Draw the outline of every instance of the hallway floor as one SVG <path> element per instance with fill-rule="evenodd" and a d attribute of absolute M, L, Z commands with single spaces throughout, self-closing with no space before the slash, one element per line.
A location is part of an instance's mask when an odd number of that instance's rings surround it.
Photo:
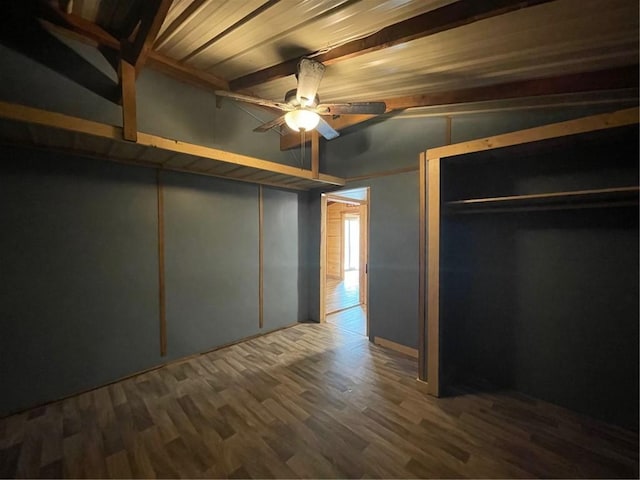
<path fill-rule="evenodd" d="M 327 277 L 325 300 L 325 308 L 328 315 L 337 311 L 360 304 L 359 291 L 359 271 L 355 270 L 350 271 L 345 271 L 344 279 Z"/>
<path fill-rule="evenodd" d="M 333 314 L 327 315 L 326 320 L 327 322 L 335 325 L 339 328 L 361 335 L 367 335 L 366 326 L 366 310 L 361 304 Z"/>

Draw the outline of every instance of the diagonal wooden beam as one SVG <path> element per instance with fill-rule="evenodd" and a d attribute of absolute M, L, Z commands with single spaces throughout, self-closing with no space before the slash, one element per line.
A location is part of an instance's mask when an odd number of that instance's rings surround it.
<path fill-rule="evenodd" d="M 120 41 L 99 26 L 79 16 L 59 9 L 47 2 L 40 2 L 40 17 L 47 22 L 47 27 L 64 34 L 66 29 L 67 32 L 73 33 L 76 38 L 80 37 L 84 37 L 92 42 L 97 46 L 106 47 L 116 50 L 120 50 Z"/>
<path fill-rule="evenodd" d="M 548 2 L 554 0 L 488 0 L 484 1 L 472 0 L 461 0 L 389 26 L 364 38 L 355 40 L 330 50 L 326 53 L 314 56 L 315 59 L 327 65 L 343 60 L 431 35 L 464 25 L 524 8 Z M 250 74 L 240 77 L 230 81 L 231 90 L 239 90 L 249 88 L 273 80 L 295 74 L 299 58 L 295 58 Z M 309 56 L 317 52 L 308 52 Z"/>
<path fill-rule="evenodd" d="M 166 74 L 186 83 L 212 90 L 229 90 L 229 84 L 225 79 L 182 63 L 165 56 L 155 51 L 151 51 L 148 57 L 147 63 L 149 67 Z"/>
<path fill-rule="evenodd" d="M 138 73 L 145 62 L 151 50 L 153 43 L 157 36 L 172 3 L 172 0 L 148 0 L 144 5 L 140 20 L 140 25 L 133 42 L 125 42 L 123 46 L 122 55 L 126 61 L 133 65 Z"/>
<path fill-rule="evenodd" d="M 110 49 L 116 52 L 120 51 L 121 45 L 119 41 L 109 33 L 97 25 L 73 14 L 68 14 L 55 8 L 48 8 L 44 16 L 46 29 L 53 30 L 63 35 L 68 36 L 80 41 L 87 41 L 98 47 Z M 229 90 L 229 85 L 227 81 L 214 75 L 180 63 L 155 51 L 151 50 L 148 55 L 146 64 L 152 68 L 186 83 L 213 90 Z"/>
<path fill-rule="evenodd" d="M 635 95 L 638 96 L 639 72 L 639 65 L 627 66 L 591 72 L 564 75 L 539 79 L 530 79 L 480 87 L 393 98 L 384 100 L 387 106 L 387 112 L 420 107 L 450 105 L 531 97 L 627 89 L 635 89 Z M 327 120 L 335 130 L 339 131 L 343 129 L 364 122 L 376 116 L 374 115 L 350 115 Z M 284 150 L 300 146 L 300 135 L 291 133 L 281 137 L 280 149 Z"/>

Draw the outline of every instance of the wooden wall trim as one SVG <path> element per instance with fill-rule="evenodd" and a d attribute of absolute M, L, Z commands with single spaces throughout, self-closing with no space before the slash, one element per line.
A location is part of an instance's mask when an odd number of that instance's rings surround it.
<path fill-rule="evenodd" d="M 321 194 L 321 209 L 320 236 L 320 266 L 319 270 L 320 280 L 319 318 L 320 323 L 325 322 L 326 306 L 326 299 L 325 301 L 326 289 L 327 263 L 327 198 L 326 194 Z"/>
<path fill-rule="evenodd" d="M 374 343 L 380 346 L 417 359 L 419 355 L 419 353 L 417 349 L 410 347 L 376 336 L 374 339 Z"/>
<path fill-rule="evenodd" d="M 427 348 L 426 341 L 427 337 L 426 310 L 426 297 L 427 293 L 426 282 L 426 214 L 427 176 L 426 153 L 424 152 L 419 155 L 419 282 L 418 289 L 419 293 L 418 312 L 419 337 L 418 378 L 425 382 L 427 378 Z"/>
<path fill-rule="evenodd" d="M 340 186 L 345 185 L 345 179 L 326 174 L 319 174 L 317 179 L 313 179 L 313 171 L 239 154 L 201 145 L 193 144 L 149 134 L 137 132 L 137 145 L 153 148 L 159 148 L 167 151 L 197 156 L 203 158 L 274 173 L 325 184 Z M 28 124 L 32 124 L 105 138 L 116 141 L 123 140 L 123 128 L 100 123 L 71 116 L 11 103 L 0 101 L 0 117 Z M 233 179 L 235 177 L 173 167 L 164 167 L 168 170 L 183 171 L 191 173 Z M 135 159 L 123 159 L 122 162 L 135 162 Z M 274 186 L 289 188 L 282 184 L 273 183 Z M 77 151 L 83 155 L 92 153 Z M 149 164 L 148 162 L 136 162 L 140 164 Z M 155 168 L 159 165 L 151 163 Z M 255 181 L 250 183 L 264 183 Z"/>
<path fill-rule="evenodd" d="M 357 205 L 363 205 L 368 202 L 365 200 L 354 199 L 347 197 L 345 197 L 331 193 L 327 193 L 328 199 L 333 202 L 337 203 L 341 203 L 354 206 Z"/>
<path fill-rule="evenodd" d="M 165 267 L 164 227 L 164 209 L 163 188 L 160 169 L 156 171 L 157 191 L 157 212 L 158 246 L 158 278 L 159 300 L 159 320 L 160 342 L 160 355 L 164 357 L 167 353 L 167 336 L 166 313 Z"/>
<path fill-rule="evenodd" d="M 38 124 L 70 131 L 118 140 L 122 139 L 121 128 L 116 126 L 109 125 L 63 114 L 6 102 L 0 100 L 0 117 L 22 122 L 33 124 Z"/>
<path fill-rule="evenodd" d="M 120 60 L 119 67 L 120 83 L 122 98 L 122 122 L 123 120 L 122 136 L 126 141 L 137 142 L 137 118 L 136 95 L 136 73 L 135 66 L 124 60 Z"/>
<path fill-rule="evenodd" d="M 427 163 L 428 182 L 427 187 L 427 253 L 426 257 L 427 271 L 427 307 L 427 344 L 426 361 L 428 388 L 429 393 L 436 396 L 440 395 L 439 372 L 440 349 L 439 320 L 440 273 L 440 211 L 441 207 L 440 188 L 440 158 L 430 158 Z"/>
<path fill-rule="evenodd" d="M 638 123 L 638 118 L 640 114 L 640 108 L 636 107 L 608 113 L 595 115 L 567 121 L 532 128 L 495 136 L 431 149 L 427 150 L 427 159 L 429 160 L 471 153 L 561 137 Z"/>
<path fill-rule="evenodd" d="M 259 234 L 259 282 L 258 289 L 259 293 L 258 297 L 259 303 L 259 328 L 262 329 L 264 325 L 264 209 L 263 188 L 260 184 L 258 194 L 258 208 L 259 226 L 258 230 Z"/>

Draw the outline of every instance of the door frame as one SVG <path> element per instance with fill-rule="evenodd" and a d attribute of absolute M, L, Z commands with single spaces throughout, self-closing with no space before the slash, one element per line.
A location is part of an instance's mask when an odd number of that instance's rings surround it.
<path fill-rule="evenodd" d="M 354 199 L 340 195 L 354 189 L 348 189 L 327 193 L 321 193 L 320 257 L 320 307 L 319 311 L 320 323 L 326 322 L 326 302 L 325 295 L 326 291 L 327 255 L 327 206 L 329 200 L 352 204 L 356 204 L 360 206 L 360 223 L 361 227 L 360 236 L 361 253 L 360 266 L 359 286 L 360 294 L 360 305 L 365 306 L 366 318 L 366 336 L 369 336 L 369 314 L 368 310 L 369 276 L 368 272 L 370 231 L 369 227 L 370 209 L 370 187 L 357 187 L 358 190 L 362 188 L 366 189 L 366 200 Z"/>

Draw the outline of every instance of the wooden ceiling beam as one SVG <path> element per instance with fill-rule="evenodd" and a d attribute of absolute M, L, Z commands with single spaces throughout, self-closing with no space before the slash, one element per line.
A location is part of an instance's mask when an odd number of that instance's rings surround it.
<path fill-rule="evenodd" d="M 364 38 L 355 40 L 334 48 L 323 54 L 315 55 L 318 52 L 308 52 L 317 60 L 327 65 L 368 53 L 428 36 L 481 20 L 500 15 L 516 10 L 548 2 L 554 0 L 487 0 L 482 2 L 475 0 L 460 0 L 450 4 L 389 26 Z M 240 90 L 252 87 L 273 80 L 295 74 L 299 58 L 295 58 L 235 79 L 229 82 L 232 90 Z"/>
<path fill-rule="evenodd" d="M 638 65 L 628 66 L 592 72 L 580 73 L 537 79 L 530 79 L 499 84 L 451 91 L 394 98 L 385 100 L 388 112 L 402 109 L 420 107 L 500 100 L 558 94 L 579 93 L 592 91 L 613 90 L 638 87 Z"/>
<path fill-rule="evenodd" d="M 135 38 L 132 42 L 125 41 L 123 45 L 122 54 L 123 58 L 135 68 L 137 74 L 141 70 L 152 48 L 153 43 L 157 36 L 172 3 L 172 0 L 154 0 L 145 2 L 139 21 L 140 23 Z"/>
<path fill-rule="evenodd" d="M 120 41 L 99 26 L 76 15 L 67 13 L 49 6 L 44 17 L 48 27 L 63 35 L 70 36 L 78 40 L 90 42 L 99 47 L 105 47 L 119 52 L 121 47 Z M 201 71 L 176 61 L 157 52 L 149 50 L 146 63 L 149 67 L 187 83 L 211 90 L 229 90 L 229 85 L 226 80 L 209 73 Z"/>
<path fill-rule="evenodd" d="M 480 87 L 393 98 L 384 100 L 387 106 L 387 112 L 422 107 L 460 104 L 543 96 L 627 89 L 635 89 L 638 96 L 639 72 L 639 64 L 591 72 L 580 73 L 537 79 L 530 79 Z M 349 115 L 327 120 L 334 129 L 338 131 L 364 122 L 376 116 L 374 115 Z M 300 134 L 289 133 L 280 138 L 280 150 L 286 150 L 300 145 Z"/>
<path fill-rule="evenodd" d="M 150 51 L 148 59 L 147 65 L 153 69 L 166 74 L 178 80 L 200 87 L 211 90 L 229 90 L 229 84 L 225 79 L 204 71 L 194 68 L 163 55 L 155 51 Z"/>
<path fill-rule="evenodd" d="M 97 25 L 79 16 L 62 10 L 47 2 L 41 2 L 41 17 L 59 32 L 64 34 L 66 30 L 74 34 L 74 38 L 84 37 L 91 41 L 98 46 L 110 48 L 116 50 L 120 50 L 120 41 L 108 32 Z"/>

